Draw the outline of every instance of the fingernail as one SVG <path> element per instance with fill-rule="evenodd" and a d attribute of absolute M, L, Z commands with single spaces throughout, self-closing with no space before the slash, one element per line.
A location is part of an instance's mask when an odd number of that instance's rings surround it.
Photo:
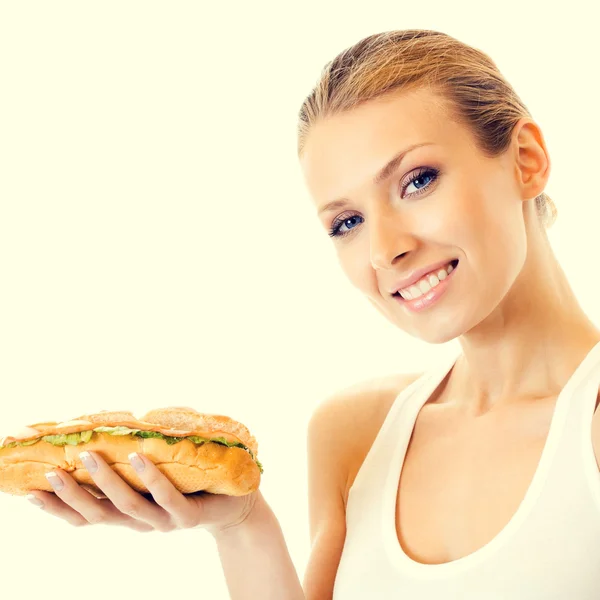
<path fill-rule="evenodd" d="M 46 477 L 55 491 L 59 491 L 63 489 L 64 485 L 63 481 L 61 480 L 57 474 L 53 472 L 50 472 L 45 474 Z"/>
<path fill-rule="evenodd" d="M 98 470 L 98 466 L 96 462 L 91 455 L 87 452 L 82 452 L 79 456 L 88 472 L 94 473 Z"/>
<path fill-rule="evenodd" d="M 34 506 L 41 507 L 43 506 L 43 502 L 33 495 L 31 494 L 30 494 L 26 496 L 26 499 L 34 505 Z"/>
<path fill-rule="evenodd" d="M 132 453 L 128 455 L 128 457 L 134 469 L 139 473 L 143 471 L 145 467 L 145 465 L 143 461 L 137 453 Z"/>

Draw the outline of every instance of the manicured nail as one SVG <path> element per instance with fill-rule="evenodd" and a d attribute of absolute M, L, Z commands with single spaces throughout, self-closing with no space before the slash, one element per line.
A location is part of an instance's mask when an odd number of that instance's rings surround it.
<path fill-rule="evenodd" d="M 96 462 L 91 455 L 87 452 L 82 452 L 79 456 L 88 472 L 94 473 L 98 470 L 98 466 Z"/>
<path fill-rule="evenodd" d="M 145 467 L 145 465 L 143 461 L 140 456 L 136 453 L 132 453 L 128 455 L 128 457 L 134 469 L 139 473 L 143 471 Z"/>
<path fill-rule="evenodd" d="M 43 506 L 43 502 L 33 495 L 31 494 L 30 494 L 26 496 L 26 499 L 34 505 L 34 506 L 41 507 Z"/>
<path fill-rule="evenodd" d="M 46 477 L 55 491 L 59 491 L 63 489 L 64 485 L 63 481 L 61 480 L 57 474 L 53 472 L 50 472 L 45 474 Z"/>

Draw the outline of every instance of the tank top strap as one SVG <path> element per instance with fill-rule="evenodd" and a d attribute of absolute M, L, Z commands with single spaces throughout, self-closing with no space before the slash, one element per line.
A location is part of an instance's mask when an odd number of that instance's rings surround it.
<path fill-rule="evenodd" d="M 455 351 L 448 357 L 436 360 L 434 364 L 397 395 L 384 420 L 360 468 L 348 493 L 353 494 L 361 488 L 379 487 L 388 476 L 390 457 L 396 454 L 399 447 L 405 443 L 405 436 L 410 437 L 410 432 L 406 432 L 405 424 L 411 422 L 413 411 L 418 411 L 443 380 L 458 358 L 459 352 Z"/>
<path fill-rule="evenodd" d="M 403 419 L 407 411 L 411 411 L 416 406 L 418 411 L 431 396 L 453 367 L 461 353 L 460 350 L 451 352 L 447 357 L 438 359 L 418 378 L 398 394 L 380 430 L 380 434 L 382 438 L 386 435 L 386 431 L 392 427 L 396 432 L 398 428 L 398 420 Z M 394 443 L 397 438 L 394 435 Z"/>

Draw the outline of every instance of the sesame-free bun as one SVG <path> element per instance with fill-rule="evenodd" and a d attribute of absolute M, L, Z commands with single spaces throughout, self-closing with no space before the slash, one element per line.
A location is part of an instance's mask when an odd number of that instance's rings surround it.
<path fill-rule="evenodd" d="M 94 432 L 89 442 L 72 445 L 57 446 L 42 440 L 27 446 L 0 447 L 0 491 L 18 495 L 26 494 L 33 490 L 53 491 L 44 474 L 58 467 L 69 473 L 75 480 L 96 497 L 103 496 L 79 458 L 79 454 L 84 451 L 96 452 L 134 489 L 142 493 L 149 493 L 129 462 L 128 455 L 133 452 L 145 454 L 181 493 L 206 492 L 236 496 L 246 495 L 258 489 L 261 475 L 259 466 L 246 449 L 209 442 L 199 445 L 185 439 L 171 445 L 161 438 L 144 438 L 133 435 L 113 435 L 102 432 Z M 118 426 L 157 432 L 173 437 L 197 436 L 205 438 L 225 438 L 228 442 L 244 444 L 256 456 L 257 442 L 244 425 L 225 416 L 202 414 L 190 408 L 172 407 L 150 411 L 140 419 L 127 411 L 94 413 L 61 423 L 47 422 L 27 426 L 20 434 L 3 438 L 0 444 L 5 446 L 11 442 L 32 440 L 42 436 L 83 432 L 101 426 L 114 427 Z"/>

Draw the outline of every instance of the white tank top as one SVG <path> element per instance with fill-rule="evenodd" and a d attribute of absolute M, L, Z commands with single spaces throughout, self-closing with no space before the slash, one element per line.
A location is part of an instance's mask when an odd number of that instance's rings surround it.
<path fill-rule="evenodd" d="M 397 491 L 406 450 L 419 411 L 449 372 L 459 355 L 423 375 L 400 393 L 394 402 L 349 492 L 346 515 L 347 532 L 333 593 L 333 600 L 362 600 L 373 597 L 396 600 L 598 600 L 600 596 L 600 475 L 592 446 L 591 426 L 600 383 L 600 342 L 585 357 L 558 396 L 549 431 L 536 472 L 524 497 L 516 512 L 499 534 L 483 547 L 469 555 L 448 563 L 430 565 L 414 561 L 402 549 L 397 538 L 395 524 Z"/>

